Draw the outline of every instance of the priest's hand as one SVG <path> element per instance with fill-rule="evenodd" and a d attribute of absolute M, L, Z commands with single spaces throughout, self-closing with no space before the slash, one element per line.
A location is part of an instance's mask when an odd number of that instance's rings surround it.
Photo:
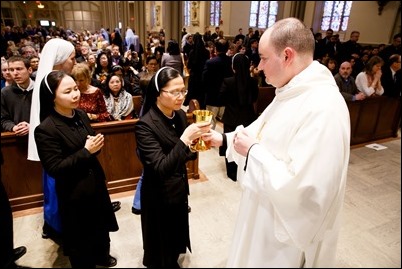
<path fill-rule="evenodd" d="M 257 139 L 256 139 L 248 133 L 246 129 L 243 129 L 238 132 L 234 137 L 233 145 L 236 152 L 245 157 L 246 157 L 249 150 L 251 146 L 259 142 L 258 141 Z"/>
<path fill-rule="evenodd" d="M 209 142 L 211 147 L 218 147 L 222 146 L 223 140 L 223 138 L 222 134 L 218 132 L 213 129 L 210 129 L 209 132 L 202 135 L 202 139 L 206 142 Z"/>

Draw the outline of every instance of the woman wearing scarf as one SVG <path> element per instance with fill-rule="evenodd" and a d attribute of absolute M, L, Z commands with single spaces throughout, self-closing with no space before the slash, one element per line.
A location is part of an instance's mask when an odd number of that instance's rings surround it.
<path fill-rule="evenodd" d="M 114 120 L 122 120 L 131 114 L 134 110 L 134 106 L 133 102 L 132 95 L 126 91 L 123 87 L 123 79 L 120 75 L 110 74 L 106 79 L 104 86 L 104 97 L 106 105 L 107 110 Z"/>

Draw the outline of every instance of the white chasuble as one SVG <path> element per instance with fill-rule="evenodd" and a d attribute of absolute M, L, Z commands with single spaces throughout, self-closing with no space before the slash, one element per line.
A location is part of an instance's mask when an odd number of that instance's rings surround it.
<path fill-rule="evenodd" d="M 315 61 L 311 65 L 295 77 L 285 86 L 276 90 L 276 96 L 273 101 L 265 110 L 258 119 L 246 128 L 253 136 L 259 139 L 259 144 L 253 146 L 249 152 L 246 169 L 244 171 L 245 158 L 234 151 L 232 143 L 234 132 L 227 134 L 228 148 L 226 156 L 230 160 L 235 160 L 238 164 L 238 181 L 243 190 L 232 244 L 226 267 L 275 267 L 334 267 L 340 220 L 339 216 L 343 202 L 350 151 L 350 121 L 348 109 L 332 75 L 326 67 Z"/>

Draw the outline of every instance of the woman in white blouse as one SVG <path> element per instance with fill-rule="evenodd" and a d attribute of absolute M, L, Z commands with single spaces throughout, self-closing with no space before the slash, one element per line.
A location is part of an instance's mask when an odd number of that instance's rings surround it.
<path fill-rule="evenodd" d="M 380 96 L 385 92 L 381 84 L 381 79 L 382 71 L 381 69 L 384 63 L 383 59 L 377 56 L 372 56 L 369 60 L 365 66 L 364 70 L 357 75 L 355 80 L 358 90 L 364 93 L 368 97 Z"/>

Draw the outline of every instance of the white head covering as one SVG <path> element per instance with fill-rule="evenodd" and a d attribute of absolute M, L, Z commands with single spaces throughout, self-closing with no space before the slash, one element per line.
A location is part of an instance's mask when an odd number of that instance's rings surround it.
<path fill-rule="evenodd" d="M 109 34 L 104 28 L 101 28 L 100 31 L 100 32 L 103 36 L 105 41 L 106 40 L 110 45 Z"/>
<path fill-rule="evenodd" d="M 127 50 L 129 50 L 131 45 L 135 45 L 135 35 L 132 29 L 128 27 L 127 28 L 125 35 L 125 38 Z"/>
<path fill-rule="evenodd" d="M 34 90 L 33 90 L 31 107 L 30 118 L 30 126 L 28 138 L 28 160 L 35 161 L 40 161 L 37 151 L 37 149 L 34 137 L 34 131 L 36 127 L 40 124 L 40 100 L 39 95 L 40 89 L 40 85 L 44 77 L 53 70 L 54 66 L 65 62 L 73 52 L 75 49 L 74 45 L 70 42 L 60 38 L 56 38 L 48 41 L 43 48 L 35 80 Z"/>

